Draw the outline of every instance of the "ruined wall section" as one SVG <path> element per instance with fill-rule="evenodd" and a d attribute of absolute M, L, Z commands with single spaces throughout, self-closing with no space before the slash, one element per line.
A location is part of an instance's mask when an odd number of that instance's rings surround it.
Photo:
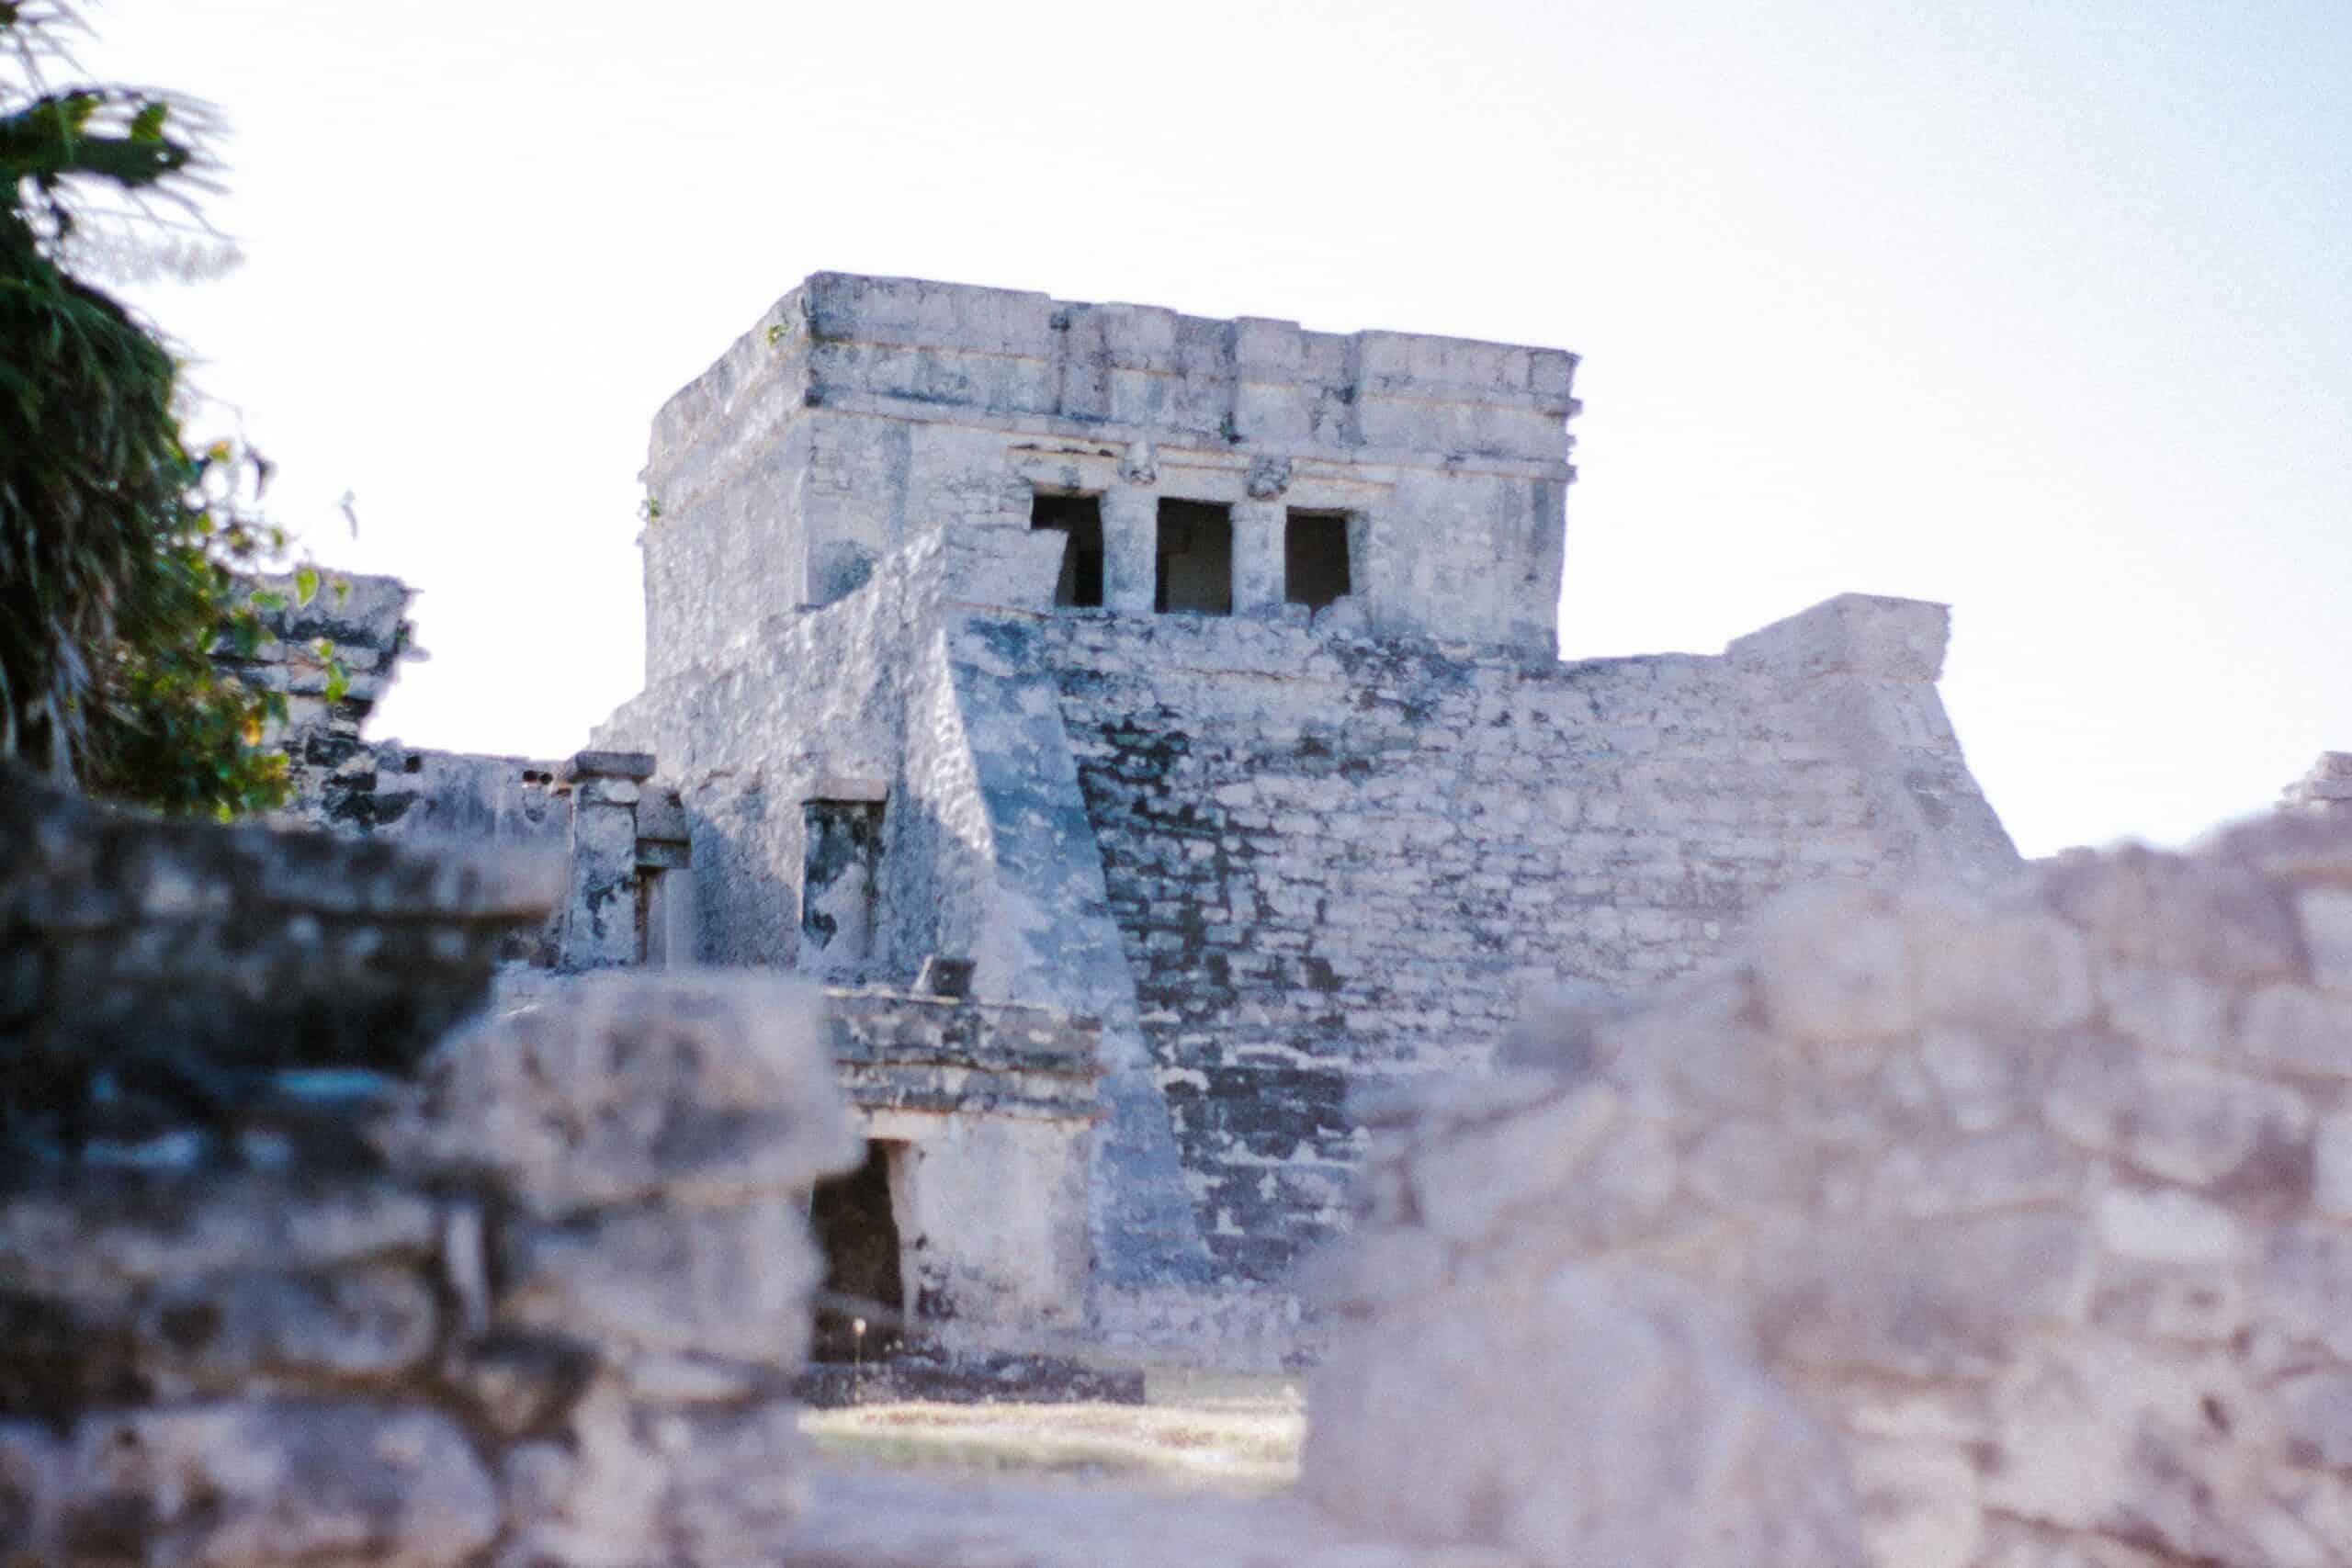
<path fill-rule="evenodd" d="M 861 1134 L 891 1147 L 890 1184 L 913 1331 L 931 1342 L 959 1349 L 1036 1348 L 1084 1332 L 1092 1248 L 1090 1244 L 1091 1149 L 1098 1106 L 1100 1027 L 1091 1019 L 1040 1008 L 998 1005 L 870 988 L 828 993 L 829 1051 Z"/>
<path fill-rule="evenodd" d="M 1083 492 L 1102 501 L 1108 604 L 1136 614 L 1151 610 L 1157 502 L 1172 497 L 1234 507 L 1238 610 L 1278 604 L 1285 507 L 1339 511 L 1352 518 L 1354 592 L 1374 627 L 1551 651 L 1557 604 L 1575 357 L 1564 352 L 1392 333 L 1318 333 L 1276 320 L 1209 321 L 1152 307 L 1059 302 L 1044 294 L 820 273 L 792 292 L 657 416 L 645 479 L 653 514 L 644 534 L 650 681 L 718 656 L 741 627 L 854 592 L 886 556 L 942 529 L 1012 555 L 1025 548 L 1035 492 Z"/>
<path fill-rule="evenodd" d="M 1101 1019 L 1103 1122 L 1093 1143 L 1092 1237 L 1102 1279 L 1142 1282 L 1199 1276 L 1206 1262 L 1183 1191 L 1164 1103 L 1150 1076 L 1131 975 L 1119 944 L 1050 673 L 1009 658 L 986 629 L 994 615 L 946 599 L 947 579 L 973 563 L 934 534 L 879 561 L 865 586 L 831 605 L 770 618 L 715 660 L 653 684 L 597 732 L 597 743 L 655 752 L 684 802 L 707 963 L 811 969 L 799 935 L 806 802 L 855 792 L 884 801 L 876 921 L 868 964 L 842 978 L 907 985 L 933 953 L 974 958 L 976 997 L 1052 1007 Z M 1050 582 L 1050 563 L 1035 558 L 1031 575 Z"/>
<path fill-rule="evenodd" d="M 1927 859 L 1903 777 L 1954 787 L 1946 818 L 1990 824 L 1990 835 L 1934 840 L 1936 857 L 1990 871 L 2016 859 L 1968 779 L 1933 691 L 1945 627 L 1939 606 L 1849 596 L 1784 623 L 1797 646 L 1836 641 L 1841 657 L 1800 665 L 1769 635 L 1732 658 L 1679 655 L 1560 665 L 1323 635 L 1303 625 L 1077 616 L 1031 622 L 1038 659 L 1054 664 L 1108 887 L 1204 1232 L 1222 1269 L 1244 1280 L 1269 1280 L 1339 1226 L 1363 1137 L 1346 1100 L 1370 1081 L 1482 1064 L 1534 982 L 1571 979 L 1631 991 L 1697 967 L 1724 948 L 1759 898 L 1796 882 L 1900 874 Z"/>
<path fill-rule="evenodd" d="M 1318 1297 L 1344 1325 L 1311 1387 L 1304 1489 L 1365 1529 L 1427 1540 L 1484 1541 L 1547 1562 L 1995 1568 L 2062 1563 L 2339 1565 L 2352 1539 L 2352 826 L 2337 816 L 2275 813 L 2211 838 L 2193 854 L 2074 851 L 1992 889 L 1813 887 L 1760 914 L 1737 963 L 1627 1013 L 1565 1009 L 1535 1021 L 1499 1072 L 1383 1108 L 1355 1234 L 1324 1271 Z"/>
<path fill-rule="evenodd" d="M 944 665 L 938 604 L 938 544 L 934 541 L 887 562 L 862 592 L 824 608 L 769 616 L 735 638 L 718 656 L 650 685 L 594 733 L 595 746 L 651 753 L 681 794 L 692 848 L 704 962 L 793 969 L 801 960 L 801 877 L 808 847 L 804 806 L 813 800 L 870 798 L 883 803 L 876 925 L 865 963 L 841 972 L 844 980 L 911 982 L 928 953 L 970 952 L 983 926 L 978 912 L 990 850 Z"/>
<path fill-rule="evenodd" d="M 812 1182 L 854 1157 L 812 996 L 789 985 L 706 976 L 586 985 L 452 1036 L 407 1076 L 335 1100 L 314 1081 L 356 1075 L 289 1072 L 238 1107 L 244 1158 L 84 1161 L 29 1175 L 9 1161 L 0 1186 L 0 1562 L 305 1568 L 327 1562 L 466 1568 L 494 1562 L 558 1567 L 740 1562 L 747 1541 L 778 1539 L 799 1505 L 807 1467 L 792 1395 L 820 1267 L 803 1222 Z M 273 1103 L 306 1102 L 310 1136 L 289 1140 Z"/>

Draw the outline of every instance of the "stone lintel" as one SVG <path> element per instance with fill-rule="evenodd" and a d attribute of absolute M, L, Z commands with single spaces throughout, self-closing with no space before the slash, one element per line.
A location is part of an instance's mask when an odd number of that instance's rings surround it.
<path fill-rule="evenodd" d="M 802 801 L 832 801 L 871 803 L 887 803 L 889 792 L 888 780 L 871 775 L 824 772 L 819 773 L 802 794 Z"/>
<path fill-rule="evenodd" d="M 656 759 L 653 753 L 600 750 L 582 750 L 563 761 L 559 767 L 559 777 L 567 782 L 594 777 L 623 779 L 640 782 L 652 776 L 656 769 Z"/>

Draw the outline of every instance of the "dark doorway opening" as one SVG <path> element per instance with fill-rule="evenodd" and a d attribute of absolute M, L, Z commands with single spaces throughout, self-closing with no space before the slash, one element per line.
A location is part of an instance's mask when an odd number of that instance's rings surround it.
<path fill-rule="evenodd" d="M 1063 531 L 1067 537 L 1054 603 L 1060 608 L 1097 608 L 1103 604 L 1103 562 L 1104 549 L 1100 497 L 1036 493 L 1033 498 L 1032 528 Z"/>
<path fill-rule="evenodd" d="M 863 1163 L 855 1170 L 819 1181 L 811 1197 L 810 1225 L 826 1262 L 824 1287 L 830 1298 L 818 1307 L 812 1357 L 826 1360 L 874 1359 L 895 1347 L 902 1337 L 897 1324 L 905 1305 L 900 1242 L 892 1203 L 891 1177 L 894 1152 L 904 1146 L 870 1139 Z"/>
<path fill-rule="evenodd" d="M 1232 533 L 1229 508 L 1224 504 L 1164 499 L 1159 502 L 1155 610 L 1229 616 L 1232 610 Z"/>
<path fill-rule="evenodd" d="M 1285 530 L 1285 598 L 1317 610 L 1352 592 L 1348 542 L 1348 517 L 1343 513 L 1293 510 L 1287 513 Z"/>

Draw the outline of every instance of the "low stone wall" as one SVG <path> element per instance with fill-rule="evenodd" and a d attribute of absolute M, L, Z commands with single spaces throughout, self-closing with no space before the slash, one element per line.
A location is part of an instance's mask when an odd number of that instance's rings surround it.
<path fill-rule="evenodd" d="M 96 804 L 0 762 L 0 1166 L 80 1157 L 94 1148 L 119 1161 L 189 1163 L 288 1068 L 400 1072 L 487 998 L 492 967 L 514 931 L 542 919 L 562 888 L 563 867 L 547 859 L 479 852 L 430 855 L 401 845 L 171 820 Z M 315 1087 L 276 1101 L 283 1135 L 299 1134 Z"/>
<path fill-rule="evenodd" d="M 176 1172 L 75 1168 L 0 1191 L 0 1562 L 69 1565 L 519 1564 L 614 1568 L 735 1562 L 783 1534 L 803 1475 L 788 1390 L 805 1348 L 817 1264 L 801 1220 L 808 1187 L 851 1155 L 813 997 L 785 985 L 704 977 L 588 982 L 446 1043 L 416 1085 L 347 1126 L 346 1160 Z"/>
<path fill-rule="evenodd" d="M 1524 1032 L 1503 1073 L 1382 1111 L 1354 1238 L 1323 1268 L 1318 1296 L 1344 1323 L 1312 1386 L 1305 1489 L 1346 1519 L 1398 1538 L 1505 1545 L 1539 1561 L 1715 1568 L 1874 1562 L 1913 1568 L 2346 1563 L 2352 1523 L 2352 824 L 2284 814 L 2230 831 L 2194 855 L 2078 852 L 1991 893 L 1812 890 L 1766 914 L 1736 967 L 1643 1010 L 1565 1005 Z"/>

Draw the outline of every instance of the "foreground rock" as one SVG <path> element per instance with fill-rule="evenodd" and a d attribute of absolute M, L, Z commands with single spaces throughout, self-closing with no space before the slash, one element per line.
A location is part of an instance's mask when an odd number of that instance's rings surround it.
<path fill-rule="evenodd" d="M 497 955 L 515 931 L 539 924 L 562 896 L 567 872 L 560 860 L 482 849 L 431 853 L 392 843 L 173 820 L 100 805 L 0 761 L 0 1159 L 15 1167 L 102 1158 L 130 1165 L 188 1164 L 236 1155 L 241 1137 L 280 1142 L 379 1091 L 485 1000 Z M 332 1155 L 332 1135 L 310 1153 Z"/>
<path fill-rule="evenodd" d="M 1340 1517 L 1407 1539 L 1490 1543 L 1545 1562 L 1679 1568 L 1861 1563 L 1931 1568 L 2352 1563 L 2352 822 L 2289 816 L 2235 829 L 2193 858 L 2132 849 L 2073 858 L 1992 896 L 1815 891 L 1764 917 L 1745 964 L 1651 1009 L 1572 1008 L 1524 1037 L 1510 1072 L 1389 1108 L 1352 1240 L 1324 1270 L 1320 1292 L 1345 1325 L 1312 1386 L 1304 1489 Z"/>
<path fill-rule="evenodd" d="M 778 983 L 701 977 L 592 982 L 451 1039 L 423 1064 L 422 1081 L 346 1125 L 376 1157 L 323 1169 L 295 1160 L 273 1168 L 130 1170 L 72 1165 L 25 1177 L 0 1197 L 0 1562 L 68 1565 L 485 1564 L 628 1568 L 739 1562 L 747 1544 L 778 1540 L 796 1506 L 801 1466 L 789 1389 L 803 1353 L 818 1265 L 802 1218 L 808 1188 L 853 1156 L 811 992 Z"/>

